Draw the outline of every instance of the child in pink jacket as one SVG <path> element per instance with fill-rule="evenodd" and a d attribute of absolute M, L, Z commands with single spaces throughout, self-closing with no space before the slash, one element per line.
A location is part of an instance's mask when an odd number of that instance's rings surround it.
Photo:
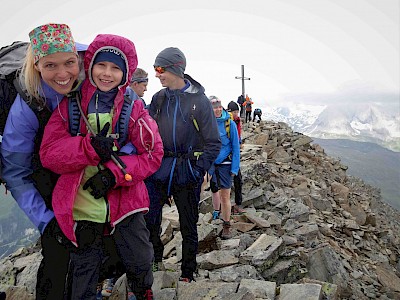
<path fill-rule="evenodd" d="M 101 263 L 104 257 L 102 240 L 105 231 L 112 234 L 119 254 L 127 270 L 128 288 L 132 297 L 139 299 L 152 299 L 151 287 L 153 282 L 151 267 L 153 252 L 143 214 L 149 211 L 149 199 L 144 180 L 159 168 L 163 154 L 163 147 L 156 122 L 149 116 L 141 101 L 134 101 L 128 127 L 127 143 L 124 147 L 135 151 L 128 151 L 129 155 L 119 156 L 121 146 L 113 135 L 123 107 L 125 90 L 138 62 L 134 44 L 128 39 L 115 35 L 103 34 L 97 36 L 87 49 L 84 62 L 86 78 L 81 87 L 81 107 L 89 127 L 81 115 L 80 120 L 80 134 L 72 137 L 69 131 L 68 111 L 69 103 L 66 97 L 54 112 L 46 127 L 40 151 L 40 155 L 43 166 L 61 175 L 53 192 L 53 206 L 55 215 L 64 234 L 77 247 L 71 251 L 71 268 L 70 275 L 72 279 L 71 299 L 94 299 Z M 126 176 L 115 162 L 116 158 L 132 178 Z M 70 79 L 65 73 L 57 83 L 62 85 Z"/>

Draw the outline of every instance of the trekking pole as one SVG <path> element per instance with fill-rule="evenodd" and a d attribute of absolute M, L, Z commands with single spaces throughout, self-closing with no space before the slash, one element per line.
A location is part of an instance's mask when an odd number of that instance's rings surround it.
<path fill-rule="evenodd" d="M 111 153 L 111 159 L 122 172 L 124 175 L 124 179 L 129 182 L 132 181 L 132 176 L 128 173 L 127 172 L 118 159 L 116 158 L 114 153 Z M 85 116 L 82 109 L 79 98 L 75 100 L 77 100 L 78 107 L 82 117 L 84 121 L 90 132 L 94 135 L 96 135 L 96 133 Z"/>

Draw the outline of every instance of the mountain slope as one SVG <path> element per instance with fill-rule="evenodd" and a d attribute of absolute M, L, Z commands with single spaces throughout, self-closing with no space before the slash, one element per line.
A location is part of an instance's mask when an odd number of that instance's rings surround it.
<path fill-rule="evenodd" d="M 380 188 L 383 200 L 400 211 L 400 190 L 398 186 L 400 179 L 400 153 L 391 151 L 372 143 L 359 142 L 341 139 L 321 139 L 313 138 L 314 142 L 324 148 L 326 153 L 331 156 L 340 158 L 341 162 L 345 165 L 349 167 L 348 174 L 357 177 L 361 178 L 367 183 Z"/>

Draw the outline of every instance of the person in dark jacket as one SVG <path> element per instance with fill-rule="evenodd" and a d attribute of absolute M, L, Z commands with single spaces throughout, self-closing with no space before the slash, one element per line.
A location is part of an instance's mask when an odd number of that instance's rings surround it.
<path fill-rule="evenodd" d="M 69 256 L 68 246 L 72 246 L 62 232 L 55 218 L 51 203 L 52 199 L 51 193 L 58 176 L 43 168 L 39 159 L 39 148 L 45 124 L 52 111 L 56 108 L 65 95 L 76 86 L 80 72 L 77 45 L 74 41 L 70 28 L 65 24 L 56 24 L 52 23 L 42 25 L 35 28 L 29 33 L 30 42 L 22 72 L 24 80 L 23 84 L 26 88 L 27 94 L 36 99 L 40 99 L 43 108 L 42 120 L 38 120 L 36 115 L 19 94 L 17 96 L 10 110 L 4 132 L 1 145 L 2 175 L 8 189 L 20 207 L 40 232 L 43 258 L 41 262 L 37 273 L 36 294 L 35 299 L 63 299 L 66 276 L 68 270 Z M 82 51 L 86 50 L 86 45 L 79 45 Z"/>
<path fill-rule="evenodd" d="M 260 123 L 262 114 L 262 110 L 260 108 L 256 108 L 253 112 L 253 118 L 252 122 L 255 122 L 256 117 L 258 118 L 257 123 Z"/>
<path fill-rule="evenodd" d="M 244 101 L 245 103 L 245 99 L 244 95 L 240 95 L 238 98 L 237 103 L 239 104 L 240 108 L 240 117 L 243 118 L 244 116 L 244 110 L 245 112 L 243 105 Z"/>
<path fill-rule="evenodd" d="M 201 85 L 184 72 L 186 65 L 185 55 L 177 48 L 171 47 L 165 49 L 158 54 L 154 63 L 154 67 L 157 77 L 165 88 L 153 96 L 149 109 L 150 115 L 157 121 L 164 146 L 164 155 L 160 169 L 145 181 L 150 197 L 150 212 L 146 216 L 147 225 L 150 231 L 152 244 L 155 248 L 155 262 L 162 260 L 162 244 L 160 240 L 160 230 L 162 207 L 165 200 L 173 198 L 178 210 L 183 243 L 181 273 L 180 280 L 190 282 L 194 279 L 193 275 L 197 267 L 196 258 L 198 243 L 197 224 L 199 213 L 200 190 L 204 175 L 218 155 L 221 147 L 221 143 L 216 120 L 212 107 Z"/>

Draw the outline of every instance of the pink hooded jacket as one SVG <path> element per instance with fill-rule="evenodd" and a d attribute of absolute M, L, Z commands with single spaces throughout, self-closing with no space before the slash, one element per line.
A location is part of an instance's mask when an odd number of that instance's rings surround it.
<path fill-rule="evenodd" d="M 68 99 L 64 98 L 52 115 L 46 127 L 40 151 L 40 155 L 43 166 L 61 175 L 53 192 L 52 204 L 56 218 L 64 234 L 76 245 L 75 224 L 73 217 L 73 208 L 76 195 L 86 166 L 97 166 L 100 160 L 90 142 L 90 133 L 83 136 L 71 136 L 68 127 Z M 132 175 L 132 181 L 126 181 L 122 172 L 111 160 L 103 165 L 112 171 L 116 179 L 116 186 L 109 191 L 107 196 L 109 207 L 111 226 L 114 227 L 126 217 L 137 212 L 147 212 L 149 208 L 149 197 L 143 180 L 155 172 L 160 166 L 163 155 L 163 146 L 156 122 L 150 117 L 146 109 L 144 109 L 142 101 L 134 101 L 133 107 L 128 128 L 129 140 L 137 149 L 137 154 L 121 156 L 122 161 L 126 164 L 126 171 Z M 114 100 L 114 112 L 112 125 L 113 131 L 118 120 L 124 101 L 124 92 L 137 65 L 137 57 L 134 44 L 129 40 L 119 36 L 107 34 L 97 35 L 86 51 L 84 64 L 87 79 L 83 83 L 81 89 L 81 102 L 83 111 L 86 115 L 89 102 L 96 90 L 91 74 L 88 70 L 92 68 L 94 56 L 104 47 L 113 46 L 123 53 L 126 61 L 127 71 L 124 82 L 118 88 L 119 90 Z M 87 133 L 85 125 L 81 116 L 81 130 L 83 134 Z"/>

